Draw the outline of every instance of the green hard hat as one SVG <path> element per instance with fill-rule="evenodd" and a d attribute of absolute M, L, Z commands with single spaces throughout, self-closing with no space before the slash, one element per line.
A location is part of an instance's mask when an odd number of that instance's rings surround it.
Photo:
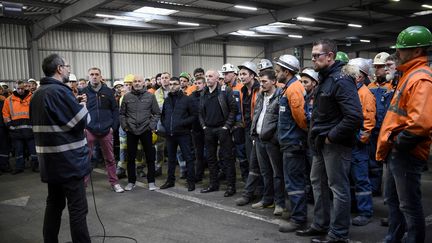
<path fill-rule="evenodd" d="M 427 28 L 423 26 L 410 26 L 399 33 L 395 46 L 392 46 L 392 48 L 402 49 L 404 48 L 408 48 L 423 47 L 432 45 L 432 35 L 428 28 Z"/>
<path fill-rule="evenodd" d="M 189 73 L 185 72 L 181 72 L 183 73 L 180 73 L 179 78 L 181 78 L 182 77 L 187 79 L 190 80 L 190 76 Z"/>
<path fill-rule="evenodd" d="M 335 60 L 337 60 L 347 63 L 349 62 L 349 58 L 347 54 L 344 52 L 338 51 L 336 54 Z"/>

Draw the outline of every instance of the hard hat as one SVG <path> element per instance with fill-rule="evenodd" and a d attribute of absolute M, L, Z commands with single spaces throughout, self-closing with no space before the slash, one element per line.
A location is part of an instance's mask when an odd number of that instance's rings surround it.
<path fill-rule="evenodd" d="M 266 59 L 261 59 L 259 63 L 258 62 L 258 67 L 259 71 L 270 68 L 273 68 L 273 66 L 270 60 Z"/>
<path fill-rule="evenodd" d="M 69 76 L 69 82 L 77 82 L 78 81 L 75 75 L 71 73 Z"/>
<path fill-rule="evenodd" d="M 4 82 L 0 82 L 0 86 L 6 86 L 7 89 L 8 87 L 8 85 Z"/>
<path fill-rule="evenodd" d="M 122 82 L 127 83 L 132 83 L 134 79 L 134 75 L 132 74 L 128 74 L 124 77 L 124 81 Z"/>
<path fill-rule="evenodd" d="M 318 77 L 319 74 L 311 68 L 306 68 L 301 71 L 300 76 L 306 75 L 307 76 L 308 76 L 318 82 L 319 78 Z"/>
<path fill-rule="evenodd" d="M 186 72 L 181 72 L 179 76 L 180 79 L 182 77 L 188 79 L 188 80 L 192 79 L 190 78 L 190 74 Z"/>
<path fill-rule="evenodd" d="M 114 88 L 118 85 L 122 85 L 123 87 L 124 83 L 122 81 L 118 80 L 114 82 L 113 86 Z"/>
<path fill-rule="evenodd" d="M 347 54 L 344 52 L 338 51 L 336 54 L 335 60 L 337 60 L 347 63 L 349 62 L 349 58 Z"/>
<path fill-rule="evenodd" d="M 362 72 L 367 76 L 369 74 L 369 70 L 370 68 L 369 64 L 367 60 L 363 58 L 353 58 L 355 59 L 351 59 L 348 63 L 348 65 L 357 66 L 361 72 Z"/>
<path fill-rule="evenodd" d="M 35 82 L 36 84 L 36 80 L 32 78 L 31 78 L 26 81 L 28 82 Z"/>
<path fill-rule="evenodd" d="M 432 45 L 432 35 L 428 28 L 427 28 L 423 26 L 410 26 L 402 31 L 398 36 L 395 46 L 392 46 L 392 48 L 396 48 L 400 49 L 407 48 L 424 47 Z"/>
<path fill-rule="evenodd" d="M 245 68 L 251 71 L 256 75 L 254 76 L 258 76 L 258 70 L 256 64 L 252 62 L 247 61 L 238 66 L 239 69 Z"/>
<path fill-rule="evenodd" d="M 385 65 L 385 62 L 387 58 L 388 57 L 391 55 L 386 52 L 381 52 L 379 53 L 374 57 L 373 62 L 372 64 L 375 65 Z"/>
<path fill-rule="evenodd" d="M 278 58 L 276 58 L 275 63 L 295 73 L 297 73 L 300 69 L 300 65 L 298 60 L 295 56 L 291 55 L 283 55 Z"/>
<path fill-rule="evenodd" d="M 234 72 L 236 74 L 238 73 L 236 68 L 234 67 L 235 66 L 229 63 L 227 63 L 223 65 L 221 71 L 223 73 Z"/>
<path fill-rule="evenodd" d="M 219 79 L 224 78 L 224 73 L 223 72 L 218 70 L 217 73 L 218 71 Z"/>

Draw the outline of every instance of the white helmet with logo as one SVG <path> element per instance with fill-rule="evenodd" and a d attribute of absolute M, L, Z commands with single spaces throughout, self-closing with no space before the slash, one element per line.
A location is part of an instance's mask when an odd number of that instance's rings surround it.
<path fill-rule="evenodd" d="M 386 52 L 381 52 L 379 53 L 374 57 L 373 62 L 372 64 L 375 65 L 385 65 L 385 62 L 387 58 L 388 57 L 391 55 Z"/>
<path fill-rule="evenodd" d="M 311 68 L 306 68 L 301 71 L 300 76 L 306 75 L 307 76 L 308 76 L 318 82 L 319 78 L 318 77 L 319 74 Z"/>
<path fill-rule="evenodd" d="M 77 82 L 78 81 L 75 75 L 71 73 L 69 76 L 69 82 Z"/>
<path fill-rule="evenodd" d="M 369 70 L 370 68 L 369 64 L 367 60 L 363 58 L 355 58 L 350 60 L 349 59 L 348 65 L 357 66 L 361 72 L 362 72 L 367 76 L 369 74 Z"/>
<path fill-rule="evenodd" d="M 295 56 L 291 55 L 283 55 L 278 58 L 276 58 L 275 63 L 295 73 L 299 72 L 300 68 L 300 64 L 298 60 Z"/>
<path fill-rule="evenodd" d="M 254 76 L 258 76 L 258 69 L 255 63 L 247 61 L 238 66 L 239 69 L 245 68 L 251 71 L 256 75 Z"/>
<path fill-rule="evenodd" d="M 114 88 L 118 85 L 122 85 L 123 87 L 124 83 L 125 82 L 118 80 L 114 82 L 113 86 Z"/>
<path fill-rule="evenodd" d="M 270 68 L 273 68 L 273 65 L 270 60 L 266 59 L 261 59 L 259 63 L 258 62 L 258 67 L 259 71 Z"/>
<path fill-rule="evenodd" d="M 227 63 L 223 65 L 221 71 L 219 72 L 223 73 L 234 72 L 236 75 L 237 73 L 237 69 L 234 67 L 235 66 L 229 63 Z"/>

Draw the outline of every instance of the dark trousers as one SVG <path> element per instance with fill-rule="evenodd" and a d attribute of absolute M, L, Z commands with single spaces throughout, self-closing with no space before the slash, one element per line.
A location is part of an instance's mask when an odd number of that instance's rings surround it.
<path fill-rule="evenodd" d="M 248 198 L 253 198 L 255 192 L 260 195 L 263 195 L 264 186 L 257 157 L 256 148 L 255 144 L 254 144 L 250 135 L 250 128 L 245 128 L 245 141 L 246 153 L 249 164 L 249 171 L 245 186 L 243 191 L 242 196 Z"/>
<path fill-rule="evenodd" d="M 9 161 L 10 145 L 10 141 L 8 135 L 7 128 L 3 126 L 4 127 L 0 126 L 0 170 L 8 169 L 9 167 Z"/>
<path fill-rule="evenodd" d="M 175 171 L 177 163 L 177 148 L 180 147 L 181 153 L 183 158 L 186 162 L 187 172 L 187 179 L 188 183 L 195 183 L 195 165 L 194 167 L 195 160 L 194 156 L 192 152 L 191 141 L 191 137 L 190 133 L 185 135 L 176 135 L 172 136 L 166 135 L 166 142 L 168 153 L 168 177 L 166 181 L 175 182 Z"/>
<path fill-rule="evenodd" d="M 32 168 L 38 168 L 38 161 L 36 152 L 35 147 L 35 142 L 34 138 L 26 138 L 28 139 L 20 138 L 14 138 L 13 136 L 12 140 L 15 151 L 16 165 L 15 169 L 18 170 L 24 170 L 25 166 L 24 153 L 25 146 L 27 146 L 28 151 L 30 154 L 31 161 L 32 165 Z"/>
<path fill-rule="evenodd" d="M 87 226 L 86 217 L 88 209 L 84 184 L 84 179 L 71 179 L 70 181 L 63 183 L 48 183 L 48 193 L 44 221 L 43 231 L 44 243 L 58 243 L 58 235 L 61 223 L 61 216 L 66 204 L 66 198 L 69 214 L 71 238 L 74 243 L 84 243 L 91 242 Z"/>
<path fill-rule="evenodd" d="M 207 128 L 204 130 L 205 136 L 205 144 L 208 151 L 208 161 L 210 176 L 210 185 L 214 187 L 219 187 L 219 183 L 217 177 L 218 173 L 217 158 L 217 152 L 218 144 L 220 147 L 220 152 L 221 158 L 226 164 L 227 170 L 227 174 L 226 174 L 228 186 L 235 187 L 235 160 L 232 148 L 233 144 L 231 137 L 230 131 L 221 127 L 215 128 Z"/>
<path fill-rule="evenodd" d="M 200 180 L 203 178 L 204 174 L 204 170 L 207 165 L 207 163 L 204 158 L 204 151 L 205 137 L 203 132 L 197 132 L 193 131 L 192 133 L 192 137 L 194 148 L 195 155 L 196 159 L 196 179 Z"/>
<path fill-rule="evenodd" d="M 148 171 L 147 176 L 148 183 L 155 183 L 155 150 L 151 147 L 153 147 L 152 142 L 152 135 L 151 131 L 146 131 L 139 135 L 136 135 L 130 132 L 127 132 L 127 148 L 128 162 L 127 166 L 128 180 L 129 183 L 136 183 L 136 166 L 135 162 L 137 151 L 138 142 L 141 141 L 142 145 L 145 155 Z"/>

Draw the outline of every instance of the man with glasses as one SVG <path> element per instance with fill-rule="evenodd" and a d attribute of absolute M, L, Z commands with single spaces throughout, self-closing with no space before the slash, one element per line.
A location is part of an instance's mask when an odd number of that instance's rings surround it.
<path fill-rule="evenodd" d="M 168 154 L 168 177 L 166 182 L 159 188 L 164 189 L 172 187 L 175 185 L 175 173 L 178 147 L 180 147 L 183 159 L 186 161 L 187 173 L 187 184 L 188 191 L 195 191 L 195 174 L 194 161 L 195 159 L 191 148 L 191 134 L 192 124 L 196 119 L 196 112 L 193 107 L 192 98 L 186 95 L 180 87 L 181 85 L 179 79 L 176 77 L 172 77 L 169 82 L 170 88 L 170 92 L 164 102 L 161 115 L 161 122 L 165 129 L 165 136 Z"/>
<path fill-rule="evenodd" d="M 35 138 L 36 148 L 41 165 L 41 178 L 42 182 L 48 183 L 48 190 L 43 229 L 44 242 L 58 242 L 58 236 L 63 210 L 66 205 L 66 198 L 69 213 L 70 231 L 73 242 L 91 243 L 87 226 L 86 217 L 88 209 L 84 184 L 84 176 L 90 173 L 91 169 L 84 130 L 89 118 L 85 99 L 79 104 L 69 87 L 65 85 L 70 74 L 70 67 L 63 58 L 56 54 L 52 54 L 43 60 L 42 67 L 45 77 L 40 80 L 41 86 L 33 96 L 30 107 L 30 113 Z"/>
<path fill-rule="evenodd" d="M 313 42 L 312 55 L 313 69 L 321 74 L 315 95 L 313 112 L 310 124 L 309 139 L 314 153 L 311 172 L 311 180 L 315 201 L 313 222 L 308 229 L 296 231 L 298 236 L 313 236 L 326 235 L 324 239 L 316 238 L 311 242 L 348 242 L 348 237 L 350 222 L 350 186 L 349 177 L 352 149 L 355 135 L 360 128 L 363 121 L 361 107 L 354 80 L 350 77 L 341 75 L 341 69 L 345 64 L 334 60 L 337 52 L 336 42 L 326 39 Z M 332 193 L 334 200 L 330 199 L 329 189 Z"/>

